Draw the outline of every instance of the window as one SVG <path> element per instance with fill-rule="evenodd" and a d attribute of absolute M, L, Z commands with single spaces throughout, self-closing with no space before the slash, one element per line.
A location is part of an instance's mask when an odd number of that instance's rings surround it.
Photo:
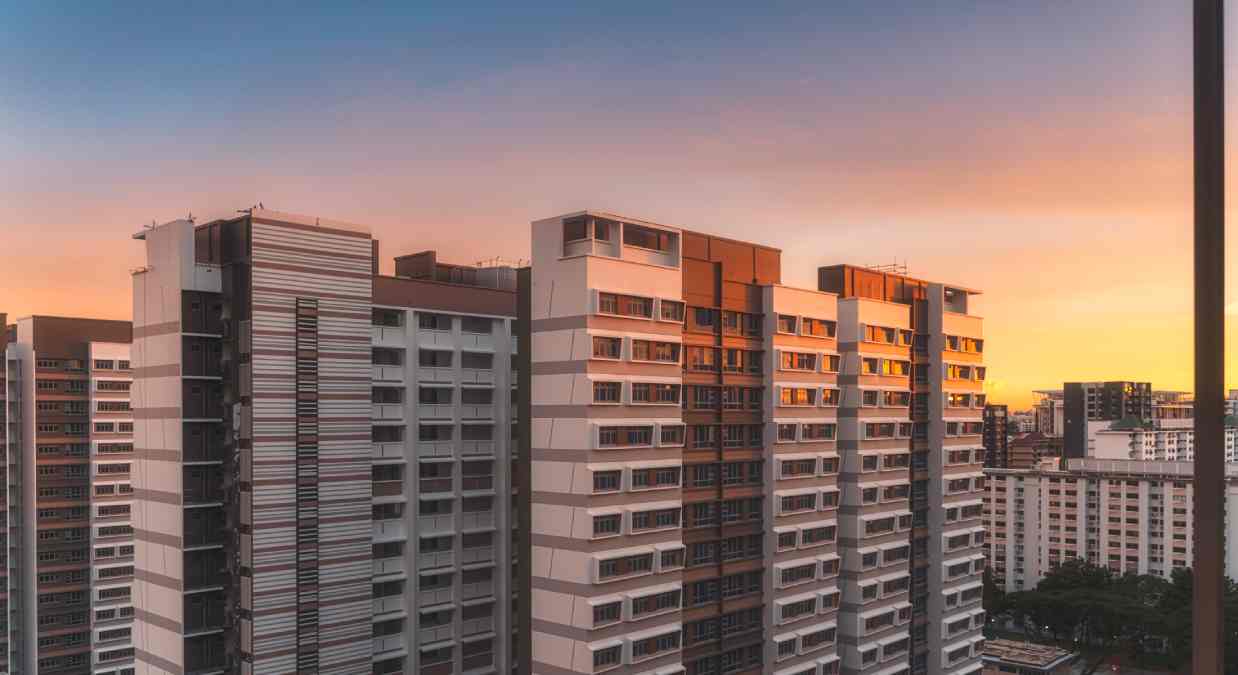
<path fill-rule="evenodd" d="M 620 402 L 621 392 L 621 382 L 594 382 L 593 384 L 593 402 L 598 403 L 615 404 Z"/>
<path fill-rule="evenodd" d="M 621 524 L 622 518 L 620 514 L 607 514 L 609 515 L 594 516 L 593 521 L 593 537 L 604 537 L 618 535 L 621 531 Z"/>
<path fill-rule="evenodd" d="M 666 321 L 683 322 L 685 314 L 685 306 L 683 302 L 662 299 L 660 302 L 659 318 Z"/>
<path fill-rule="evenodd" d="M 802 334 L 818 337 L 835 337 L 836 333 L 836 322 L 827 320 L 804 317 L 802 320 Z"/>
<path fill-rule="evenodd" d="M 609 471 L 598 471 L 593 473 L 593 488 L 595 493 L 612 492 L 616 492 L 620 490 L 621 476 L 622 472 L 618 470 L 611 470 Z"/>
<path fill-rule="evenodd" d="M 641 318 L 652 318 L 653 301 L 649 298 L 603 292 L 598 294 L 598 313 Z"/>
<path fill-rule="evenodd" d="M 96 359 L 94 362 L 94 368 L 97 370 L 110 370 L 114 369 L 114 360 L 108 360 Z"/>
<path fill-rule="evenodd" d="M 619 665 L 621 661 L 622 651 L 622 645 L 613 645 L 615 646 L 606 647 L 593 652 L 593 663 L 595 671 L 606 668 Z"/>
<path fill-rule="evenodd" d="M 677 487 L 680 483 L 680 467 L 667 467 L 654 469 L 633 469 L 631 481 L 632 489 L 647 489 Z"/>
<path fill-rule="evenodd" d="M 648 447 L 652 445 L 652 436 L 653 428 L 649 426 L 634 426 L 630 427 L 599 427 L 599 447 Z"/>
<path fill-rule="evenodd" d="M 838 407 L 840 403 L 840 390 L 838 389 L 827 388 L 822 390 L 820 405 L 824 407 Z"/>
<path fill-rule="evenodd" d="M 680 424 L 673 424 L 669 425 L 662 425 L 660 428 L 660 436 L 659 445 L 663 447 L 678 447 L 684 445 L 684 425 Z"/>
<path fill-rule="evenodd" d="M 840 355 L 834 354 L 824 355 L 822 362 L 822 369 L 824 372 L 835 373 L 839 373 L 841 359 Z"/>
<path fill-rule="evenodd" d="M 897 331 L 893 328 L 869 325 L 864 325 L 864 341 L 883 344 L 896 344 L 897 336 Z"/>
<path fill-rule="evenodd" d="M 780 353 L 780 369 L 787 370 L 816 371 L 816 354 L 797 352 L 784 351 Z"/>
<path fill-rule="evenodd" d="M 482 334 L 491 334 L 493 330 L 493 320 L 489 318 L 469 316 L 465 316 L 461 318 L 461 329 L 463 333 Z"/>
<path fill-rule="evenodd" d="M 780 513 L 790 513 L 798 511 L 807 511 L 816 509 L 816 493 L 805 494 L 781 497 L 780 506 Z"/>
<path fill-rule="evenodd" d="M 792 334 L 797 334 L 797 317 L 788 315 L 779 314 L 777 320 L 777 331 L 781 333 Z"/>
<path fill-rule="evenodd" d="M 784 424 L 786 423 L 777 425 L 778 442 L 796 442 L 797 438 L 797 429 L 798 425 L 794 424 Z"/>
<path fill-rule="evenodd" d="M 680 405 L 680 399 L 681 385 L 677 384 L 643 383 L 632 383 L 632 403 L 671 405 Z"/>
<path fill-rule="evenodd" d="M 619 359 L 621 350 L 622 339 L 617 337 L 611 337 L 595 336 L 592 338 L 593 346 L 593 357 L 607 359 Z"/>
<path fill-rule="evenodd" d="M 802 425 L 802 441 L 831 441 L 835 439 L 836 433 L 836 424 L 830 423 L 807 423 Z"/>
<path fill-rule="evenodd" d="M 594 627 L 598 627 L 609 624 L 620 622 L 621 616 L 622 602 L 617 601 L 600 605 L 594 607 L 593 623 Z"/>
<path fill-rule="evenodd" d="M 861 393 L 862 398 L 861 401 L 863 407 L 878 407 L 880 400 L 880 392 L 876 390 L 862 390 Z"/>
<path fill-rule="evenodd" d="M 818 390 L 814 389 L 799 387 L 782 387 L 779 391 L 780 398 L 779 403 L 784 406 L 811 406 L 815 405 Z"/>
<path fill-rule="evenodd" d="M 627 223 L 623 223 L 623 245 L 648 249 L 666 253 L 672 249 L 675 238 L 674 233 Z"/>
<path fill-rule="evenodd" d="M 632 360 L 676 364 L 680 363 L 680 353 L 681 345 L 677 343 L 642 340 L 632 340 Z M 617 340 L 620 338 L 612 338 Z"/>

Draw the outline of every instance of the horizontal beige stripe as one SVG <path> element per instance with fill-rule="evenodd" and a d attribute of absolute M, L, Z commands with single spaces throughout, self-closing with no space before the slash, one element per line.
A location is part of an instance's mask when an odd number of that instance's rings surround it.
<path fill-rule="evenodd" d="M 631 534 L 594 540 L 555 536 L 543 534 L 532 533 L 531 545 L 557 549 L 591 553 L 603 552 L 637 546 L 682 541 L 683 533 L 680 528 L 639 534 Z"/>
<path fill-rule="evenodd" d="M 532 577 L 532 587 L 542 590 L 574 595 L 578 597 L 587 598 L 599 597 L 682 580 L 682 574 L 678 572 L 647 575 L 601 584 L 576 583 L 536 576 Z"/>
<path fill-rule="evenodd" d="M 180 364 L 175 363 L 170 364 L 150 366 L 135 368 L 133 374 L 135 379 L 153 378 L 162 377 L 174 377 L 180 375 Z"/>
<path fill-rule="evenodd" d="M 182 495 L 177 493 L 148 489 L 140 488 L 134 490 L 134 498 L 136 499 L 178 506 L 182 504 Z"/>
<path fill-rule="evenodd" d="M 173 675 L 183 675 L 183 670 L 180 666 L 173 662 L 145 651 L 139 648 L 135 648 L 135 660 L 139 663 L 146 664 L 159 671 Z M 146 622 L 155 625 L 159 625 L 169 630 L 173 630 L 171 627 L 147 620 Z M 183 634 L 180 628 L 180 624 L 172 624 L 175 628 L 174 633 Z M 145 612 L 135 609 L 135 617 L 139 617 Z"/>
<path fill-rule="evenodd" d="M 181 581 L 172 577 L 155 573 L 147 570 L 137 569 L 134 576 L 138 580 L 175 591 L 180 592 L 184 589 Z"/>
<path fill-rule="evenodd" d="M 134 528 L 133 533 L 134 540 L 177 548 L 181 548 L 181 540 L 179 536 L 158 532 L 136 528 Z"/>
<path fill-rule="evenodd" d="M 161 323 L 133 326 L 133 339 L 136 340 L 141 338 L 152 337 L 180 332 L 180 321 L 170 321 Z"/>

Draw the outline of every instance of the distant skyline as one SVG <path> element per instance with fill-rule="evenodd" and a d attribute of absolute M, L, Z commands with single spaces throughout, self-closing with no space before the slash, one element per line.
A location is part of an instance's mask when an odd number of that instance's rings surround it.
<path fill-rule="evenodd" d="M 1137 379 L 1163 389 L 1191 389 L 1190 2 L 1112 0 L 1086 3 L 859 2 L 696 5 L 631 2 L 616 6 L 487 3 L 431 8 L 403 3 L 332 5 L 214 3 L 194 8 L 135 3 L 59 7 L 43 2 L 0 6 L 0 264 L 0 312 L 129 318 L 129 269 L 141 264 L 142 246 L 128 237 L 143 225 L 193 214 L 202 222 L 253 204 L 366 224 L 382 242 L 385 272 L 393 255 L 435 248 L 449 261 L 528 257 L 528 221 L 581 208 L 602 209 L 782 248 L 785 284 L 812 287 L 820 264 L 908 262 L 911 275 L 981 288 L 991 400 L 1026 408 L 1033 389 L 1060 387 L 1064 380 Z M 1226 381 L 1238 387 L 1238 367 L 1231 358 Z"/>

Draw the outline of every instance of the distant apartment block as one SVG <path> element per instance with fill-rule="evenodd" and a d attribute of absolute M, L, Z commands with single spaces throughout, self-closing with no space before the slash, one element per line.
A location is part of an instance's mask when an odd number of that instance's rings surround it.
<path fill-rule="evenodd" d="M 131 675 L 134 671 L 133 623 L 134 543 L 131 515 L 136 498 L 132 484 L 134 415 L 130 403 L 131 368 L 129 349 L 131 326 L 128 322 L 39 316 L 17 319 L 5 332 L 6 451 L 5 537 L 7 672 L 112 675 Z"/>
<path fill-rule="evenodd" d="M 986 404 L 983 413 L 983 440 L 985 452 L 984 462 L 985 468 L 996 467 L 1006 467 L 1009 462 L 1009 440 L 1011 419 L 1006 405 L 992 404 Z"/>
<path fill-rule="evenodd" d="M 1091 456 L 1098 459 L 1123 459 L 1157 461 L 1194 461 L 1194 430 L 1190 428 L 1161 428 L 1153 424 L 1140 425 L 1115 423 L 1108 428 L 1094 431 Z M 1238 461 L 1238 418 L 1226 417 L 1224 454 L 1226 463 Z"/>
<path fill-rule="evenodd" d="M 511 673 L 512 615 L 511 425 L 514 269 L 443 264 L 431 251 L 398 259 L 396 277 L 378 276 L 378 245 L 364 228 L 322 219 L 255 209 L 235 218 L 198 225 L 182 220 L 141 231 L 148 263 L 134 274 L 135 439 L 141 450 L 134 482 L 142 504 L 133 519 L 137 550 L 135 657 L 140 673 L 496 673 Z"/>
<path fill-rule="evenodd" d="M 1189 568 L 1192 563 L 1193 481 L 1191 463 L 1129 460 L 1068 459 L 1066 468 L 986 469 L 989 480 L 984 505 L 989 537 L 986 554 L 996 584 L 1009 592 L 1034 588 L 1050 570 L 1075 557 L 1120 573 L 1152 574 L 1168 578 L 1176 568 Z M 1226 574 L 1232 578 L 1238 575 L 1238 548 L 1231 544 L 1238 540 L 1238 467 L 1227 467 L 1227 516 L 1230 532 L 1227 537 Z"/>
<path fill-rule="evenodd" d="M 1151 384 L 1146 382 L 1111 381 L 1107 382 L 1066 382 L 1063 389 L 1064 423 L 1062 434 L 1064 438 L 1064 455 L 1069 458 L 1081 458 L 1090 456 L 1088 452 L 1091 432 L 1097 425 L 1122 420 L 1135 420 L 1144 421 L 1153 419 Z"/>
<path fill-rule="evenodd" d="M 1032 432 L 1010 439 L 1008 446 L 1007 464 L 1003 467 L 992 467 L 999 468 L 1023 469 L 1040 467 L 1045 461 L 1060 462 L 1062 455 L 1062 438 L 1058 436 L 1050 436 L 1037 432 Z"/>
<path fill-rule="evenodd" d="M 982 511 L 983 338 L 980 318 L 968 310 L 975 291 L 845 265 L 820 269 L 818 290 L 782 287 L 779 250 L 590 210 L 534 222 L 530 329 L 531 333 L 530 564 L 531 672 L 546 675 L 573 673 L 657 674 L 774 673 L 778 675 L 978 673 L 983 646 L 980 577 L 984 564 Z"/>

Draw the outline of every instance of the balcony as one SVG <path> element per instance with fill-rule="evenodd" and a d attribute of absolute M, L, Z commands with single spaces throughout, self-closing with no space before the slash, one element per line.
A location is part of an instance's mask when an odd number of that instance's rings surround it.
<path fill-rule="evenodd" d="M 463 384 L 493 384 L 495 381 L 495 374 L 493 369 L 485 369 L 463 368 L 460 373 L 460 382 Z"/>
<path fill-rule="evenodd" d="M 472 420 L 476 419 L 485 420 L 493 420 L 495 415 L 495 408 L 493 404 L 462 404 L 460 407 L 460 415 L 461 419 Z"/>
<path fill-rule="evenodd" d="M 396 595 L 392 595 L 379 598 L 374 598 L 372 604 L 373 614 L 376 615 L 401 611 L 405 609 L 405 596 L 401 594 Z"/>
<path fill-rule="evenodd" d="M 376 656 L 386 652 L 401 650 L 405 648 L 405 644 L 404 635 L 402 633 L 373 638 L 373 652 Z"/>
<path fill-rule="evenodd" d="M 455 381 L 455 369 L 450 366 L 419 366 L 417 370 L 417 381 L 431 383 L 437 382 L 442 383 L 451 383 Z"/>
<path fill-rule="evenodd" d="M 422 628 L 418 630 L 418 637 L 420 644 L 428 644 L 439 641 L 452 639 L 453 635 L 452 625 L 448 625 L 438 626 L 430 628 Z"/>
<path fill-rule="evenodd" d="M 377 347 L 404 348 L 405 344 L 405 334 L 404 327 L 400 326 L 386 326 L 372 325 L 372 345 Z"/>
<path fill-rule="evenodd" d="M 417 335 L 419 347 L 443 350 L 454 350 L 456 345 L 452 332 L 449 330 L 438 330 L 422 328 L 418 330 Z"/>
<path fill-rule="evenodd" d="M 480 348 L 488 350 L 492 350 L 495 346 L 495 338 L 494 334 L 462 332 L 460 336 L 460 345 L 464 348 Z"/>
<path fill-rule="evenodd" d="M 493 631 L 494 626 L 494 621 L 492 616 L 487 616 L 463 621 L 461 627 L 461 635 L 466 636 Z"/>
<path fill-rule="evenodd" d="M 450 493 L 453 489 L 453 480 L 451 476 L 446 477 L 424 478 L 419 479 L 419 493 L 423 495 L 441 493 Z"/>
<path fill-rule="evenodd" d="M 421 533 L 450 532 L 453 528 L 453 522 L 451 514 L 446 514 L 442 515 L 430 515 L 417 517 L 417 530 Z"/>
<path fill-rule="evenodd" d="M 495 452 L 494 440 L 463 440 L 459 443 L 462 456 L 493 456 Z"/>
<path fill-rule="evenodd" d="M 374 559 L 372 574 L 378 576 L 394 574 L 398 574 L 404 572 L 403 557 L 392 557 L 394 558 Z"/>
<path fill-rule="evenodd" d="M 404 406 L 398 403 L 376 403 L 372 405 L 372 420 L 389 421 L 398 421 L 403 420 Z"/>
<path fill-rule="evenodd" d="M 383 382 L 398 382 L 403 380 L 404 372 L 402 365 L 372 365 L 372 377 L 374 381 Z"/>
<path fill-rule="evenodd" d="M 460 525 L 462 529 L 468 530 L 473 529 L 484 529 L 494 527 L 494 513 L 491 511 L 481 511 L 479 512 L 470 512 L 462 513 Z"/>
<path fill-rule="evenodd" d="M 453 456 L 454 450 L 454 443 L 451 441 L 421 441 L 416 444 L 417 458 L 448 457 Z"/>
<path fill-rule="evenodd" d="M 397 519 L 383 520 L 373 522 L 372 534 L 375 541 L 388 541 L 403 540 L 407 538 L 405 527 L 403 520 Z"/>
<path fill-rule="evenodd" d="M 462 475 L 462 491 L 489 491 L 494 489 L 494 479 L 493 475 Z"/>
<path fill-rule="evenodd" d="M 455 407 L 450 403 L 436 403 L 434 404 L 418 404 L 416 407 L 417 414 L 420 419 L 453 419 Z"/>
<path fill-rule="evenodd" d="M 386 480 L 384 481 L 376 481 L 372 483 L 372 493 L 373 497 L 403 497 L 403 480 Z"/>
<path fill-rule="evenodd" d="M 494 585 L 492 580 L 488 580 L 478 582 L 462 584 L 461 589 L 461 596 L 463 600 L 468 600 L 491 597 L 494 595 Z"/>
<path fill-rule="evenodd" d="M 404 460 L 404 449 L 403 442 L 376 442 L 372 444 L 372 459 L 377 460 Z"/>
<path fill-rule="evenodd" d="M 462 550 L 461 564 L 467 564 L 486 562 L 490 562 L 494 560 L 494 551 L 492 546 L 483 546 L 485 547 L 467 548 Z"/>
<path fill-rule="evenodd" d="M 429 569 L 443 567 L 448 567 L 454 565 L 454 552 L 450 551 L 438 551 L 440 552 L 420 553 L 417 556 L 418 567 L 421 569 Z"/>
<path fill-rule="evenodd" d="M 427 589 L 423 590 L 418 593 L 418 601 L 419 606 L 424 607 L 451 602 L 453 599 L 453 590 L 451 586 L 439 587 L 441 588 Z"/>

